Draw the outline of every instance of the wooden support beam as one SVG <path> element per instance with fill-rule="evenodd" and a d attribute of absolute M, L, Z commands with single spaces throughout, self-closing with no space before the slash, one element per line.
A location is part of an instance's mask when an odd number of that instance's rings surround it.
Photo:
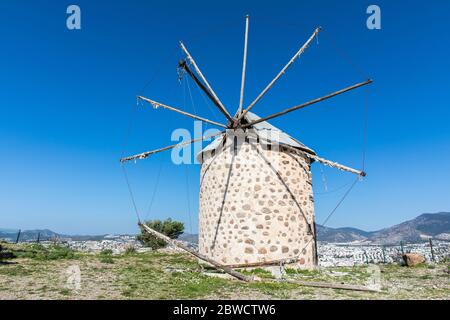
<path fill-rule="evenodd" d="M 335 283 L 319 282 L 315 282 L 305 281 L 290 279 L 279 279 L 281 280 L 276 280 L 273 282 L 279 282 L 295 284 L 302 286 L 321 288 L 327 288 L 345 290 L 359 291 L 370 292 L 380 292 L 380 290 L 373 289 L 365 286 L 355 285 L 351 285 Z"/>
<path fill-rule="evenodd" d="M 197 65 L 195 61 L 183 43 L 183 42 L 180 41 L 180 46 L 185 53 L 189 61 L 194 67 L 195 70 L 202 80 L 208 89 L 211 94 L 217 102 L 221 111 L 226 117 L 230 122 L 234 122 L 231 116 L 228 112 L 225 107 L 217 96 L 204 76 Z"/>
<path fill-rule="evenodd" d="M 314 31 L 312 35 L 310 37 L 305 43 L 296 53 L 282 69 L 276 76 L 263 90 L 255 99 L 254 101 L 250 103 L 244 111 L 239 115 L 238 120 L 240 121 L 250 110 L 268 91 L 275 83 L 286 71 L 300 55 L 304 52 L 311 42 L 317 35 L 320 31 L 322 27 L 317 27 Z"/>
<path fill-rule="evenodd" d="M 245 18 L 246 19 L 246 23 L 244 41 L 244 46 L 243 61 L 242 72 L 241 83 L 240 98 L 238 110 L 236 115 L 239 116 L 242 111 L 243 102 L 244 94 L 245 81 L 246 71 L 247 50 L 248 42 L 248 35 L 249 21 L 249 17 L 247 14 Z"/>
<path fill-rule="evenodd" d="M 201 117 L 195 115 L 167 105 L 158 102 L 147 98 L 142 96 L 138 96 L 137 98 L 141 100 L 145 101 L 149 103 L 156 109 L 159 107 L 173 111 L 198 120 L 212 124 L 220 127 L 227 128 L 226 126 L 217 122 Z"/>
<path fill-rule="evenodd" d="M 182 242 L 172 239 L 165 235 L 151 228 L 144 224 L 140 223 L 139 222 L 139 226 L 149 233 L 171 245 L 179 248 L 199 259 L 206 262 L 218 270 L 221 270 L 230 275 L 242 281 L 248 282 L 256 280 L 254 277 L 245 275 L 234 270 L 226 266 L 224 266 L 192 249 L 187 246 L 185 246 Z"/>
<path fill-rule="evenodd" d="M 145 152 L 131 156 L 122 158 L 120 160 L 121 164 L 132 160 L 139 159 L 143 159 L 148 157 L 151 155 L 167 150 L 182 146 L 191 144 L 195 142 L 203 140 L 220 135 L 221 134 L 225 133 L 225 130 L 220 132 L 206 136 L 205 136 L 188 141 L 168 146 L 154 150 Z"/>
<path fill-rule="evenodd" d="M 284 115 L 291 112 L 314 104 L 331 98 L 338 95 L 365 85 L 369 84 L 374 81 L 370 79 L 365 81 L 345 88 L 316 99 L 308 101 L 308 102 L 295 106 L 265 117 L 259 119 L 247 124 L 242 125 L 241 127 L 244 128 L 250 127 L 258 123 Z"/>

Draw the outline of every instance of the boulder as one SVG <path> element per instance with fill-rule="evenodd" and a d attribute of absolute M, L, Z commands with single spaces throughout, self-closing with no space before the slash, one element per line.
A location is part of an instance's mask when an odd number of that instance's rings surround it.
<path fill-rule="evenodd" d="M 416 253 L 407 253 L 403 255 L 403 259 L 406 265 L 410 267 L 413 266 L 420 264 L 425 262 L 425 258 L 423 255 Z"/>

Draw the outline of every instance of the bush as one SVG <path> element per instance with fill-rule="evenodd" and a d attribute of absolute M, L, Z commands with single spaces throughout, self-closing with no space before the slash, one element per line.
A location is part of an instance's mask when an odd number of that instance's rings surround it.
<path fill-rule="evenodd" d="M 114 263 L 114 261 L 112 257 L 113 251 L 110 249 L 104 249 L 100 252 L 99 256 L 100 258 L 100 262 L 105 263 Z"/>
<path fill-rule="evenodd" d="M 152 229 L 157 231 L 171 238 L 171 239 L 175 239 L 184 232 L 184 223 L 176 221 L 172 221 L 169 217 L 166 221 L 156 220 L 150 220 L 143 223 Z M 156 249 L 164 247 L 166 244 L 166 242 L 158 238 L 141 228 L 141 234 L 137 236 L 137 239 L 143 243 L 146 246 L 150 247 L 155 250 Z"/>
<path fill-rule="evenodd" d="M 136 247 L 132 245 L 127 245 L 129 246 L 126 246 L 124 253 L 126 255 L 135 254 L 137 251 Z"/>
<path fill-rule="evenodd" d="M 47 247 L 45 247 L 40 244 L 31 244 L 33 245 L 26 246 L 24 250 L 17 253 L 18 256 L 28 258 L 39 260 L 54 260 L 67 259 L 71 259 L 75 258 L 75 252 L 70 248 L 66 246 L 60 245 L 54 245 Z"/>

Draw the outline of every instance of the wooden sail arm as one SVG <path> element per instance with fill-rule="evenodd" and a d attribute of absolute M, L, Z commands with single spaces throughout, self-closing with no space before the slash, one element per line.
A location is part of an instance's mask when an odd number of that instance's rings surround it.
<path fill-rule="evenodd" d="M 131 156 L 122 158 L 120 160 L 121 164 L 132 160 L 140 159 L 144 159 L 154 154 L 171 149 L 178 147 L 180 147 L 191 144 L 195 142 L 211 138 L 219 135 L 225 133 L 225 129 L 224 131 L 217 132 L 217 133 L 205 136 L 188 141 L 168 146 L 154 150 L 145 152 Z"/>
<path fill-rule="evenodd" d="M 219 110 L 228 119 L 227 115 L 228 114 L 224 112 L 220 103 L 212 94 L 208 89 L 193 72 L 189 67 L 186 62 L 187 61 L 183 60 L 179 62 L 179 67 L 186 71 L 186 72 L 193 80 L 197 85 L 206 95 L 214 104 Z"/>
<path fill-rule="evenodd" d="M 366 176 L 366 172 L 348 167 L 338 163 L 310 154 L 309 154 L 305 152 L 303 153 L 308 157 L 327 166 L 329 166 L 340 170 L 345 171 L 356 174 L 359 176 L 364 177 Z"/>
<path fill-rule="evenodd" d="M 359 176 L 364 177 L 366 176 L 366 173 L 363 171 L 351 168 L 352 167 L 345 166 L 336 162 L 331 161 L 320 157 L 299 149 L 290 146 L 286 144 L 280 144 L 280 146 L 290 150 L 297 153 L 300 153 L 313 160 L 321 163 L 327 166 L 335 168 L 340 170 L 345 171 L 356 174 Z"/>
<path fill-rule="evenodd" d="M 344 171 L 350 172 L 359 175 L 357 176 L 365 177 L 366 173 L 363 171 L 351 168 L 352 167 L 345 166 L 336 162 L 331 161 L 312 154 L 284 143 L 274 142 L 268 139 L 261 136 L 256 133 L 255 136 L 269 144 L 273 143 L 274 144 L 278 143 L 280 147 L 287 149 L 294 153 L 301 154 L 313 160 L 321 163 L 328 166 Z M 249 132 L 250 136 L 251 135 L 253 134 Z"/>
<path fill-rule="evenodd" d="M 195 119 L 198 120 L 212 124 L 221 127 L 226 128 L 226 126 L 220 123 L 201 117 L 181 110 L 161 103 L 147 98 L 142 96 L 138 96 L 137 98 L 144 101 L 149 103 L 150 104 L 156 109 L 160 107 L 176 112 Z"/>
<path fill-rule="evenodd" d="M 196 72 L 200 77 L 213 97 L 216 102 L 217 100 L 218 106 L 221 111 L 231 123 L 233 120 L 231 116 L 212 88 L 200 70 L 195 61 L 183 43 L 183 42 L 180 41 L 180 46 L 181 48 L 185 53 L 189 61 L 193 66 Z"/>
<path fill-rule="evenodd" d="M 240 121 L 250 110 L 269 90 L 275 83 L 286 71 L 293 63 L 306 49 L 312 41 L 317 35 L 321 30 L 321 27 L 317 27 L 311 36 L 282 69 L 275 77 L 263 90 L 255 99 L 254 101 L 250 103 L 244 111 L 239 115 L 238 120 Z"/>
<path fill-rule="evenodd" d="M 374 81 L 369 79 L 365 81 L 345 88 L 316 99 L 308 101 L 308 102 L 292 107 L 276 113 L 259 119 L 241 126 L 243 128 L 247 128 L 252 126 L 258 123 L 266 121 L 286 114 L 291 112 L 317 103 L 331 98 L 338 95 L 352 90 L 371 83 Z"/>
<path fill-rule="evenodd" d="M 237 112 L 235 116 L 239 116 L 242 111 L 244 95 L 245 80 L 246 72 L 247 51 L 248 41 L 249 18 L 247 14 L 245 18 L 246 20 L 244 42 L 243 63 L 242 68 L 241 82 L 240 97 L 239 104 Z"/>

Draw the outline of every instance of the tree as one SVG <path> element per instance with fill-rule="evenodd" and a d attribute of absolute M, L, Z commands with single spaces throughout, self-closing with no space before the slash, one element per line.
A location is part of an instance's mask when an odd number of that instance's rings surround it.
<path fill-rule="evenodd" d="M 171 239 L 175 239 L 184 232 L 184 223 L 176 221 L 171 221 L 173 219 L 169 218 L 163 221 L 159 220 L 152 220 L 144 222 L 148 227 L 161 233 L 171 238 Z M 164 247 L 167 244 L 162 240 L 149 233 L 142 228 L 141 229 L 141 234 L 137 236 L 137 239 L 143 243 L 146 246 L 150 247 L 155 250 L 156 249 Z"/>

